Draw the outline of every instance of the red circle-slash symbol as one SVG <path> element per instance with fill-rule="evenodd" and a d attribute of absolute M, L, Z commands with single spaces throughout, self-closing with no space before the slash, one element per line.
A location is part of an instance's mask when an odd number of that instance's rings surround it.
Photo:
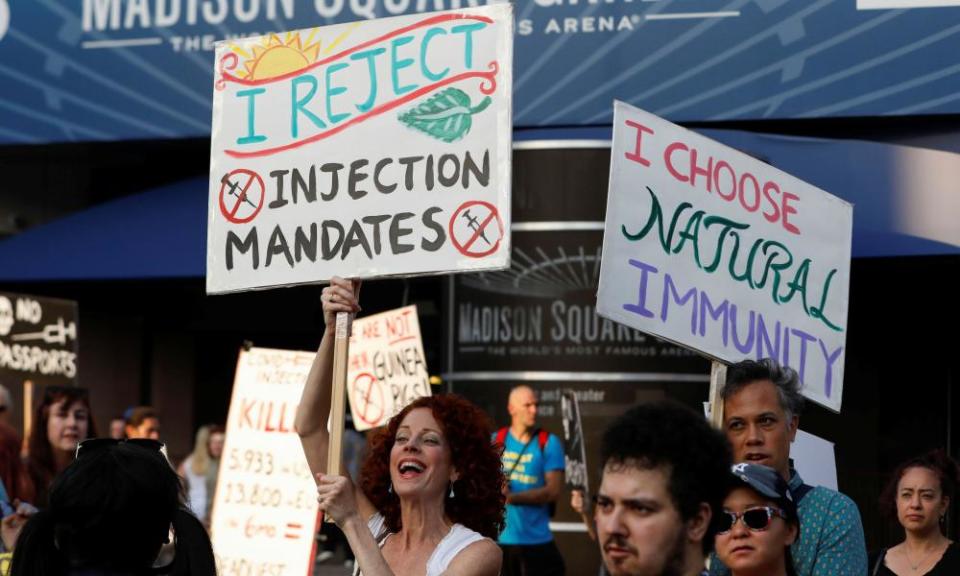
<path fill-rule="evenodd" d="M 359 418 L 365 423 L 372 426 L 379 425 L 380 421 L 384 415 L 385 405 L 385 400 L 382 386 L 373 374 L 365 372 L 357 375 L 354 379 L 352 389 L 354 402 L 353 406 Z"/>
<path fill-rule="evenodd" d="M 246 223 L 254 219 L 263 207 L 265 192 L 264 183 L 262 179 L 256 172 L 245 169 L 237 169 L 221 177 L 221 187 L 219 197 L 219 204 L 222 213 L 228 221 L 239 224 Z"/>
<path fill-rule="evenodd" d="M 488 202 L 475 200 L 464 203 L 455 212 L 449 223 L 448 228 L 451 240 L 455 248 L 463 255 L 474 258 L 481 258 L 496 252 L 504 235 L 504 226 L 496 207 Z M 495 222 L 496 226 L 491 225 Z"/>

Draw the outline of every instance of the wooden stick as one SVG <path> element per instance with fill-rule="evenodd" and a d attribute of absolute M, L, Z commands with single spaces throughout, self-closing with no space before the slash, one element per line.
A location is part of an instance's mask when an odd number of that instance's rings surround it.
<path fill-rule="evenodd" d="M 33 383 L 30 379 L 23 382 L 23 446 L 22 451 L 24 455 L 28 453 L 28 440 L 32 429 Z"/>
<path fill-rule="evenodd" d="M 351 314 L 344 312 L 338 312 L 336 316 L 336 324 L 334 350 L 329 442 L 327 468 L 327 475 L 340 475 L 342 459 L 342 441 L 344 429 L 347 370 Z"/>
<path fill-rule="evenodd" d="M 722 390 L 726 380 L 726 374 L 727 368 L 726 364 L 714 360 L 711 365 L 711 374 L 709 399 L 711 408 L 711 424 L 716 428 L 722 430 L 724 418 L 724 404 L 721 395 Z"/>

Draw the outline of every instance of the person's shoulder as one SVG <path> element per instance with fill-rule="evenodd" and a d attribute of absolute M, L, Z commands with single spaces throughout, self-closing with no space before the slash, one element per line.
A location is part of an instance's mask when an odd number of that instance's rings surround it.
<path fill-rule="evenodd" d="M 548 462 L 548 467 L 551 471 L 565 468 L 564 449 L 562 441 L 553 433 L 549 434 L 545 445 L 543 451 Z"/>
<path fill-rule="evenodd" d="M 872 567 L 873 566 L 884 558 L 890 549 L 888 548 L 884 548 L 868 553 L 868 566 Z"/>
<path fill-rule="evenodd" d="M 556 435 L 547 431 L 547 437 L 546 446 L 551 448 L 556 447 L 562 449 L 563 445 L 562 440 Z"/>
<path fill-rule="evenodd" d="M 493 540 L 484 537 L 471 543 L 463 548 L 451 561 L 444 573 L 449 574 L 477 576 L 495 575 L 499 574 L 502 562 L 502 552 L 500 548 Z"/>
<path fill-rule="evenodd" d="M 803 499 L 800 504 L 800 510 L 801 520 L 804 516 L 816 517 L 818 522 L 836 527 L 845 526 L 854 526 L 861 527 L 862 534 L 862 524 L 858 506 L 850 497 L 836 490 L 821 486 L 816 486 Z"/>
<path fill-rule="evenodd" d="M 831 509 L 851 509 L 855 511 L 859 514 L 857 506 L 853 500 L 848 496 L 840 491 L 822 486 L 816 486 L 810 492 L 804 500 L 811 497 L 812 502 L 818 501 L 827 503 Z"/>

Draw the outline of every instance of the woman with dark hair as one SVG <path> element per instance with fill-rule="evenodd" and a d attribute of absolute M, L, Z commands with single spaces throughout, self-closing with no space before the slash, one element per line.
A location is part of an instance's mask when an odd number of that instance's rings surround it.
<path fill-rule="evenodd" d="M 361 470 L 360 488 L 355 487 L 348 477 L 326 475 L 328 438 L 327 423 L 330 408 L 335 317 L 337 312 L 357 313 L 359 283 L 334 278 L 321 297 L 327 327 L 306 383 L 295 421 L 311 471 L 317 476 L 320 508 L 343 529 L 364 576 L 403 575 L 411 574 L 473 576 L 497 576 L 501 563 L 501 551 L 494 541 L 502 527 L 505 499 L 502 490 L 505 482 L 498 453 L 491 441 L 492 423 L 481 409 L 457 395 L 444 395 L 420 398 L 406 407 L 375 434 Z"/>
<path fill-rule="evenodd" d="M 913 576 L 927 575 L 934 576 L 960 574 L 960 547 L 943 534 L 942 528 L 960 480 L 960 466 L 942 450 L 936 450 L 903 463 L 895 471 L 884 490 L 881 499 L 881 509 L 887 514 L 896 518 L 905 531 L 905 540 L 895 546 L 872 555 L 870 562 L 872 576 L 884 575 Z"/>
<path fill-rule="evenodd" d="M 44 394 L 34 413 L 33 424 L 28 441 L 27 468 L 37 493 L 36 504 L 42 508 L 47 504 L 49 488 L 55 477 L 67 467 L 73 460 L 78 443 L 86 438 L 96 437 L 96 431 L 89 403 L 88 391 L 84 388 L 51 386 L 45 389 Z"/>
<path fill-rule="evenodd" d="M 184 508 L 180 479 L 167 461 L 162 444 L 152 440 L 93 439 L 80 443 L 76 460 L 57 477 L 51 489 L 48 506 L 32 517 L 25 526 L 14 554 L 11 576 L 129 576 L 149 574 L 212 576 L 217 574 L 209 538 L 199 521 Z M 154 563 L 163 544 L 169 541 L 171 528 L 175 538 L 174 561 L 166 566 L 155 567 Z"/>
<path fill-rule="evenodd" d="M 774 469 L 758 464 L 741 463 L 733 465 L 729 491 L 723 502 L 723 511 L 715 521 L 716 528 L 715 545 L 716 552 L 721 561 L 730 569 L 733 576 L 792 576 L 796 573 L 793 567 L 789 548 L 797 539 L 799 532 L 799 522 L 796 505 L 787 483 Z"/>

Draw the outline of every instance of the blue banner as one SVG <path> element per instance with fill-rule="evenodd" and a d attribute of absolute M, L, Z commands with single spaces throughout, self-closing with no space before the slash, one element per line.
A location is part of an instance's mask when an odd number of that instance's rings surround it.
<path fill-rule="evenodd" d="M 960 62 L 956 57 L 960 26 L 960 9 L 956 0 L 521 0 L 517 3 L 514 87 L 514 123 L 516 127 L 609 125 L 614 97 L 674 121 L 699 121 L 960 113 Z M 473 0 L 0 0 L 0 144 L 195 137 L 209 137 L 213 80 L 214 41 L 364 19 L 456 8 L 479 3 Z M 260 57 L 318 58 L 337 42 L 319 32 L 320 53 L 286 43 L 283 35 L 247 62 L 253 66 Z"/>

